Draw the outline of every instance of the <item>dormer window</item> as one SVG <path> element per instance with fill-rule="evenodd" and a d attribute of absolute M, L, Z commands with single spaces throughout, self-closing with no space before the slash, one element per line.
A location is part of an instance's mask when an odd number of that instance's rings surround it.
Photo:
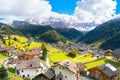
<path fill-rule="evenodd" d="M 30 64 L 30 67 L 32 67 L 32 64 Z"/>
<path fill-rule="evenodd" d="M 61 66 L 59 66 L 59 69 L 61 69 Z"/>
<path fill-rule="evenodd" d="M 24 70 L 20 71 L 23 72 L 23 71 Z"/>
<path fill-rule="evenodd" d="M 66 63 L 67 68 L 68 67 L 70 66 L 70 62 L 68 60 Z"/>
<path fill-rule="evenodd" d="M 67 78 L 67 76 L 64 77 Z"/>
<path fill-rule="evenodd" d="M 58 73 L 61 74 L 61 73 L 62 72 Z"/>
<path fill-rule="evenodd" d="M 28 57 L 25 59 L 28 60 Z"/>

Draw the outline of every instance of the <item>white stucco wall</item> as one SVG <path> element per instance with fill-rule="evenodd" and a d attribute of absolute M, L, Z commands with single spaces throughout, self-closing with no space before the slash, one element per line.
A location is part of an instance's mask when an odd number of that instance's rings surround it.
<path fill-rule="evenodd" d="M 37 73 L 36 70 L 37 69 L 24 69 L 22 73 L 22 70 L 19 70 L 20 74 L 20 75 L 18 76 L 23 77 L 23 75 L 28 78 L 31 78 L 35 77 Z M 29 73 L 29 77 L 28 76 Z"/>
<path fill-rule="evenodd" d="M 56 66 L 53 68 L 55 71 L 56 76 L 58 74 L 60 74 L 60 71 L 63 76 L 63 79 L 61 80 L 76 80 L 75 74 L 69 70 L 59 65 L 57 66 Z M 67 78 L 64 77 L 67 76 Z"/>
<path fill-rule="evenodd" d="M 41 73 L 42 73 L 48 69 L 48 67 L 44 65 L 44 64 L 40 62 L 41 68 L 30 68 L 26 69 L 28 68 L 24 69 L 20 69 L 19 71 L 19 75 L 17 76 L 23 77 L 24 74 L 24 77 L 29 78 L 33 78 L 37 75 Z M 36 72 L 37 69 L 38 72 Z M 38 69 L 39 69 L 39 70 L 38 71 Z M 23 71 L 23 72 L 22 73 L 22 71 Z M 28 75 L 29 75 L 29 76 L 28 77 Z"/>

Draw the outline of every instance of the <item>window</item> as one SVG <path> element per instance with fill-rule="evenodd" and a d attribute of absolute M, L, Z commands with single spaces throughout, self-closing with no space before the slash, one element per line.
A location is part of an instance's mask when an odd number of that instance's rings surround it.
<path fill-rule="evenodd" d="M 23 70 L 20 72 L 25 72 Z"/>
<path fill-rule="evenodd" d="M 29 73 L 27 76 L 30 77 Z"/>
<path fill-rule="evenodd" d="M 36 72 L 39 72 L 39 68 L 36 68 Z"/>
<path fill-rule="evenodd" d="M 23 78 L 25 78 L 25 75 L 23 75 Z"/>
<path fill-rule="evenodd" d="M 26 60 L 30 59 L 28 58 L 27 56 Z"/>
<path fill-rule="evenodd" d="M 30 64 L 30 67 L 32 67 L 32 64 Z"/>
<path fill-rule="evenodd" d="M 61 72 L 60 73 L 61 75 Z"/>
<path fill-rule="evenodd" d="M 59 66 L 59 69 L 61 69 L 61 66 Z"/>
<path fill-rule="evenodd" d="M 21 74 L 20 73 L 18 69 L 17 71 L 17 75 Z"/>
<path fill-rule="evenodd" d="M 98 80 L 100 77 L 100 72 L 96 71 L 95 74 L 95 76 Z"/>
<path fill-rule="evenodd" d="M 67 76 L 64 77 L 67 78 Z"/>

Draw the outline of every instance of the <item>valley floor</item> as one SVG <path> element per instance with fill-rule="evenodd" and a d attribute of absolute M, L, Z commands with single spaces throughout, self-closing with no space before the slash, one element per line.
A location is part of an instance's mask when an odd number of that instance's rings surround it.
<path fill-rule="evenodd" d="M 50 59 L 50 64 L 52 67 L 53 63 L 54 62 L 58 62 L 62 61 L 66 59 L 70 60 L 76 63 L 81 63 L 85 64 L 86 68 L 86 70 L 90 69 L 94 67 L 99 66 L 104 64 L 109 63 L 113 65 L 119 69 L 120 69 L 120 64 L 119 62 L 115 62 L 111 60 L 112 56 L 107 56 L 103 58 L 99 59 L 98 58 L 94 56 L 89 53 L 86 53 L 86 55 L 78 54 L 74 58 L 67 56 L 68 52 L 62 51 L 63 50 L 50 46 L 52 45 L 47 45 L 48 53 L 48 55 Z M 10 43 L 13 45 L 16 45 L 20 48 L 16 51 L 20 52 L 19 51 L 24 49 L 25 48 L 29 50 L 34 48 L 38 48 L 41 47 L 41 43 L 35 42 L 31 42 L 28 46 L 27 40 L 28 42 L 28 39 L 23 37 L 16 36 L 17 39 L 20 40 L 20 41 L 10 40 L 12 39 L 6 40 L 6 42 L 5 46 L 9 46 L 9 42 Z M 14 74 L 15 70 L 14 72 L 15 69 L 8 69 L 9 76 L 7 76 L 11 79 L 9 80 L 23 80 L 22 78 L 15 76 L 15 72 Z M 0 67 L 2 64 L 2 62 L 4 58 L 8 58 L 11 56 L 5 56 L 4 54 L 0 53 Z M 16 35 L 12 36 L 12 37 L 16 37 L 14 36 Z M 27 43 L 27 47 L 26 45 Z M 26 78 L 25 80 L 27 80 Z M 22 40 L 22 43 L 21 41 Z M 45 63 L 45 60 L 44 61 Z"/>

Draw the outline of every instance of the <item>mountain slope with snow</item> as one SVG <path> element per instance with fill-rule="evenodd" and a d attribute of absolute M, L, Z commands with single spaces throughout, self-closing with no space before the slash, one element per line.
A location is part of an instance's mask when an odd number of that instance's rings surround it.
<path fill-rule="evenodd" d="M 54 17 L 51 17 L 47 18 L 31 18 L 24 20 L 27 22 L 32 24 L 41 25 L 49 25 L 54 28 L 74 28 L 80 31 L 89 31 L 95 28 L 97 25 L 95 22 L 82 23 L 78 20 L 75 18 L 71 18 L 71 17 L 67 19 L 63 17 L 58 17 L 60 18 L 56 17 L 58 18 Z"/>

